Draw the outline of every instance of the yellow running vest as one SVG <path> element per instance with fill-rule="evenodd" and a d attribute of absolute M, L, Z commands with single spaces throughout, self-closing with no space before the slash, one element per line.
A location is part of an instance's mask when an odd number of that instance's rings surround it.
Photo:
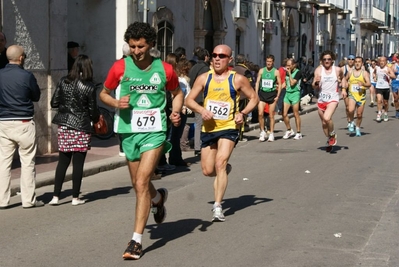
<path fill-rule="evenodd" d="M 214 73 L 212 70 L 208 72 L 208 76 L 206 80 L 204 91 L 204 107 L 208 110 L 212 111 L 214 115 L 213 119 L 207 121 L 203 121 L 202 132 L 215 132 L 223 130 L 232 129 L 239 129 L 234 120 L 235 116 L 238 112 L 238 105 L 240 94 L 236 90 L 234 86 L 235 71 L 230 71 L 228 78 L 221 82 L 217 82 L 212 78 Z"/>

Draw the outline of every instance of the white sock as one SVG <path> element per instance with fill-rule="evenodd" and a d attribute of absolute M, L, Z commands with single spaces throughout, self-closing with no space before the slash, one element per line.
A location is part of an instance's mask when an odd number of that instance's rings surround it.
<path fill-rule="evenodd" d="M 139 234 L 135 232 L 133 234 L 132 240 L 134 240 L 136 242 L 141 244 L 142 242 L 142 234 Z"/>
<path fill-rule="evenodd" d="M 152 203 L 156 204 L 159 203 L 160 199 L 161 201 L 161 195 L 157 190 L 157 192 L 156 196 L 152 199 Z"/>
<path fill-rule="evenodd" d="M 219 202 L 215 202 L 213 205 L 213 209 L 215 209 L 217 207 L 221 207 L 221 203 Z"/>

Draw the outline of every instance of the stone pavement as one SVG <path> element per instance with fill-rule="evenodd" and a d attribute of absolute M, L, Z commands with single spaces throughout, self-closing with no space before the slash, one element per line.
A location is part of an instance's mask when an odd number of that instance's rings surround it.
<path fill-rule="evenodd" d="M 119 157 L 119 141 L 117 137 L 113 137 L 107 140 L 101 140 L 94 137 L 92 139 L 92 147 L 90 151 L 88 151 L 85 162 L 83 176 L 84 177 L 96 174 L 100 172 L 111 170 L 126 165 L 125 157 Z M 38 188 L 43 186 L 50 185 L 54 183 L 55 170 L 58 162 L 58 152 L 56 153 L 48 154 L 36 157 L 36 187 Z M 20 166 L 19 159 L 14 159 L 11 174 L 11 195 L 13 196 L 20 191 Z M 317 110 L 317 106 L 315 103 L 316 99 L 313 99 L 313 104 L 302 107 L 301 115 Z M 72 169 L 71 164 L 67 171 L 65 181 L 71 180 L 72 176 Z M 249 127 L 245 130 L 251 131 L 259 128 L 259 124 L 249 124 Z M 183 158 L 192 157 L 193 155 L 193 151 L 186 152 L 183 152 Z M 275 115 L 276 123 L 283 118 L 281 115 Z M 293 114 L 289 114 L 289 118 L 293 118 Z"/>

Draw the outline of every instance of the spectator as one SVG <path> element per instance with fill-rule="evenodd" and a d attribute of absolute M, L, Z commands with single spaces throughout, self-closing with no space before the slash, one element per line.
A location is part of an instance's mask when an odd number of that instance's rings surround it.
<path fill-rule="evenodd" d="M 93 72 L 91 59 L 85 55 L 79 55 L 76 59 L 69 74 L 61 79 L 51 99 L 51 107 L 59 109 L 51 122 L 58 125 L 58 139 L 59 159 L 55 173 L 54 190 L 53 197 L 48 205 L 58 205 L 62 187 L 67 169 L 71 161 L 73 166 L 72 183 L 72 206 L 84 204 L 86 202 L 79 198 L 80 191 L 83 174 L 83 169 L 87 151 L 90 150 L 92 124 L 96 123 L 99 119 L 99 115 L 96 98 L 96 88 L 93 82 Z"/>
<path fill-rule="evenodd" d="M 192 88 L 193 85 L 198 76 L 209 71 L 210 67 L 209 62 L 208 62 L 210 58 L 209 53 L 206 49 L 203 48 L 198 51 L 196 55 L 198 59 L 197 64 L 192 67 L 189 72 L 190 87 Z M 202 123 L 202 118 L 201 114 L 195 113 L 195 120 L 194 143 L 194 155 L 199 156 L 201 152 L 201 141 L 200 139 Z M 196 102 L 201 105 L 203 104 L 203 95 L 200 93 L 196 99 Z"/>
<path fill-rule="evenodd" d="M 174 54 L 175 54 L 177 58 L 176 60 L 177 62 L 181 59 L 185 59 L 186 57 L 186 52 L 185 48 L 181 47 L 177 47 L 179 48 L 176 48 Z"/>
<path fill-rule="evenodd" d="M 35 77 L 31 72 L 26 71 L 23 67 L 26 56 L 23 47 L 17 45 L 13 45 L 8 48 L 6 53 L 9 64 L 4 68 L 0 70 L 0 175 L 0 208 L 4 209 L 8 207 L 10 200 L 11 192 L 10 188 L 11 176 L 11 167 L 13 156 L 18 146 L 21 165 L 21 198 L 23 208 L 31 208 L 44 206 L 44 202 L 36 200 L 35 187 L 35 159 L 37 146 L 36 141 L 36 134 L 35 123 L 33 119 L 34 113 L 34 106 L 33 102 L 38 102 L 40 98 L 41 93 Z"/>
<path fill-rule="evenodd" d="M 314 74 L 313 58 L 309 58 L 307 62 L 307 65 L 301 70 L 302 74 L 302 83 L 301 83 L 303 90 L 301 97 L 310 94 L 314 95 L 312 85 Z M 310 102 L 311 103 L 312 101 L 312 97 Z"/>
<path fill-rule="evenodd" d="M 76 42 L 71 41 L 67 43 L 68 53 L 68 72 L 70 72 L 75 61 L 75 60 L 79 54 L 79 47 L 80 47 L 78 43 Z"/>
<path fill-rule="evenodd" d="M 4 68 L 9 62 L 7 58 L 6 51 L 7 51 L 6 44 L 7 42 L 5 34 L 2 32 L 0 32 L 0 69 Z"/>
<path fill-rule="evenodd" d="M 169 162 L 171 165 L 189 167 L 191 164 L 183 160 L 182 156 L 182 152 L 181 148 L 180 143 L 181 138 L 186 125 L 187 117 L 187 108 L 183 105 L 183 109 L 180 114 L 181 122 L 179 126 L 171 126 L 171 136 L 170 140 L 172 144 L 172 148 L 169 154 Z M 189 85 L 188 77 L 189 67 L 189 60 L 183 58 L 178 61 L 176 68 L 176 72 L 178 76 L 179 80 L 179 85 L 183 92 L 185 98 L 189 93 L 191 89 Z"/>

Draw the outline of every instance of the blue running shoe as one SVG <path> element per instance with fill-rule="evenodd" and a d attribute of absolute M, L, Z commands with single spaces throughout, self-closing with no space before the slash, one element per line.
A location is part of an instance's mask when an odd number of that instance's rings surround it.
<path fill-rule="evenodd" d="M 397 110 L 396 112 L 396 116 L 395 114 L 396 119 L 399 119 L 399 110 Z"/>
<path fill-rule="evenodd" d="M 356 136 L 359 137 L 361 136 L 360 128 L 356 128 Z"/>
<path fill-rule="evenodd" d="M 353 121 L 349 123 L 348 128 L 349 132 L 352 132 L 350 133 L 354 132 L 355 128 L 354 126 L 354 122 Z"/>

